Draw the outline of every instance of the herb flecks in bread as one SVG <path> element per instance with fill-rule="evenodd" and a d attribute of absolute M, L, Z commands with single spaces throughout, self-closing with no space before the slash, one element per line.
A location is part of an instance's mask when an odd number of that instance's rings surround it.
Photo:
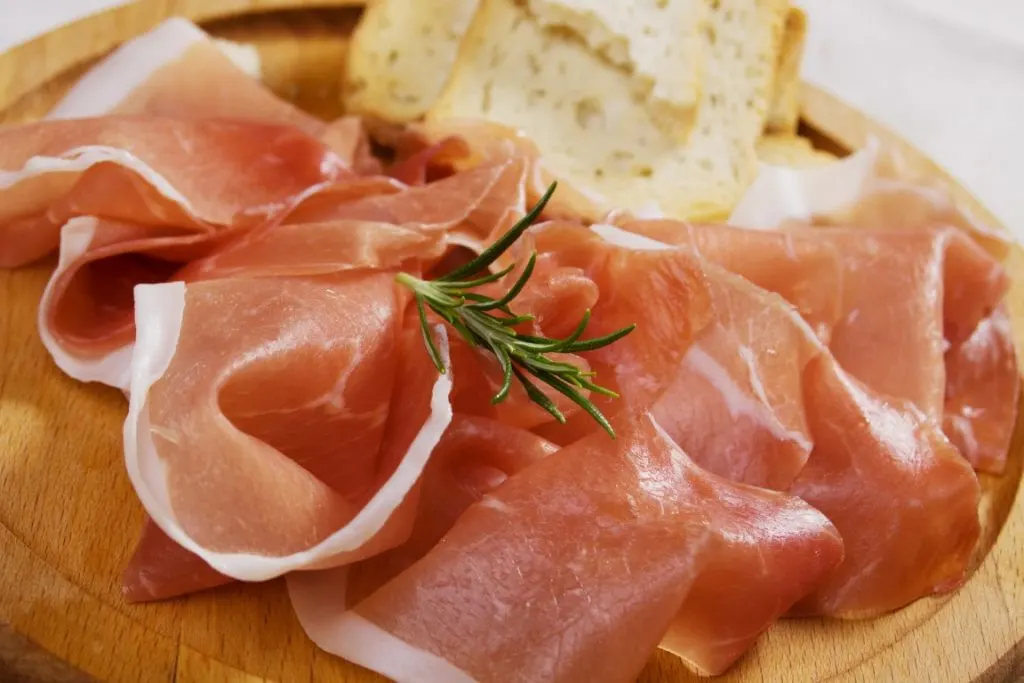
<path fill-rule="evenodd" d="M 646 101 L 655 123 L 665 133 L 679 140 L 685 140 L 692 128 L 700 100 L 706 52 L 703 48 L 703 38 L 709 5 L 705 0 L 634 0 L 630 2 L 609 2 L 605 0 L 528 0 L 529 11 L 543 27 L 563 27 L 576 34 L 595 52 L 632 75 L 631 84 L 636 95 Z"/>
<path fill-rule="evenodd" d="M 483 0 L 471 25 L 446 88 L 427 118 L 485 118 L 521 129 L 536 142 L 550 171 L 573 185 L 599 193 L 611 207 L 636 211 L 655 203 L 669 216 L 693 219 L 725 218 L 757 171 L 755 143 L 765 126 L 787 4 L 786 0 L 708 0 L 708 22 L 701 38 L 705 66 L 703 91 L 689 138 L 682 143 L 658 127 L 646 105 L 635 97 L 633 76 L 578 40 L 545 28 L 524 8 L 510 0 Z"/>
<path fill-rule="evenodd" d="M 366 115 L 390 122 L 405 122 L 419 119 L 434 102 L 443 89 L 458 53 L 462 38 L 479 4 L 479 0 L 445 0 L 437 2 L 418 0 L 374 0 L 367 8 L 353 36 L 344 75 L 343 102 L 347 112 Z"/>

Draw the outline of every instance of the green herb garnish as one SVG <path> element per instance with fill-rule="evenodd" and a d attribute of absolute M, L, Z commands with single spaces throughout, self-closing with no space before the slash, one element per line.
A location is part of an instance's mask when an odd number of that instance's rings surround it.
<path fill-rule="evenodd" d="M 494 299 L 469 290 L 500 280 L 514 270 L 515 263 L 495 273 L 472 278 L 501 257 L 535 221 L 555 191 L 556 183 L 552 183 L 538 203 L 502 237 L 472 261 L 439 278 L 424 280 L 404 272 L 397 274 L 396 280 L 414 292 L 423 337 L 428 353 L 439 372 L 444 373 L 445 368 L 429 329 L 426 311 L 428 307 L 451 326 L 470 344 L 488 350 L 496 357 L 504 375 L 503 385 L 491 400 L 494 405 L 508 398 L 514 377 L 522 384 L 529 398 L 542 407 L 561 423 L 565 424 L 565 416 L 528 376 L 550 386 L 570 399 L 588 413 L 614 438 L 614 430 L 606 418 L 591 401 L 580 393 L 581 389 L 616 398 L 616 393 L 591 381 L 596 372 L 585 372 L 569 363 L 552 360 L 545 354 L 582 352 L 602 348 L 628 335 L 636 326 L 632 325 L 599 338 L 580 340 L 590 320 L 590 310 L 586 311 L 572 334 L 562 340 L 517 333 L 514 327 L 534 319 L 531 315 L 517 316 L 510 307 L 533 273 L 538 253 L 532 252 L 521 275 L 502 297 Z"/>

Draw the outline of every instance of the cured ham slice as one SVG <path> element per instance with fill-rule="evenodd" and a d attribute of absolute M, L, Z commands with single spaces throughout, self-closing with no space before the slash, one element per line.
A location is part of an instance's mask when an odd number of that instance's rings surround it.
<path fill-rule="evenodd" d="M 925 414 L 946 427 L 947 434 L 975 467 L 992 472 L 1002 472 L 1016 418 L 1019 370 L 1006 315 L 993 313 L 1008 292 L 1009 280 L 1004 268 L 960 229 L 944 228 L 887 231 L 832 228 L 823 231 L 844 253 L 844 317 L 834 334 L 830 348 L 847 371 L 880 393 L 912 401 Z"/>
<path fill-rule="evenodd" d="M 832 329 L 842 316 L 843 264 L 840 251 L 835 244 L 817 233 L 794 231 L 761 231 L 738 228 L 727 225 L 689 223 L 671 220 L 647 220 L 625 219 L 615 223 L 624 230 L 645 236 L 667 245 L 688 246 L 707 260 L 743 277 L 761 288 L 778 293 L 796 308 L 824 342 L 828 343 Z"/>
<path fill-rule="evenodd" d="M 249 231 L 219 248 L 204 258 L 193 260 L 175 276 L 189 281 L 231 277 L 306 276 L 328 275 L 356 269 L 401 269 L 420 274 L 441 258 L 448 245 L 444 233 L 420 231 L 392 224 L 353 220 L 337 220 L 318 223 L 288 224 Z"/>
<path fill-rule="evenodd" d="M 801 603 L 800 612 L 850 617 L 874 615 L 901 607 L 923 595 L 951 590 L 966 578 L 966 569 L 980 532 L 977 510 L 979 486 L 968 465 L 940 431 L 939 423 L 908 402 L 879 397 L 848 375 L 791 308 L 769 294 L 733 275 L 711 269 L 716 308 L 725 312 L 717 317 L 716 326 L 731 330 L 757 362 L 747 366 L 753 395 L 762 400 L 780 385 L 778 361 L 782 351 L 805 354 L 797 392 L 788 394 L 802 402 L 799 417 L 814 446 L 788 490 L 812 504 L 834 523 L 845 543 L 845 560 Z M 765 477 L 764 472 L 781 465 L 776 449 L 736 439 L 732 444 L 752 460 L 739 469 L 726 456 L 724 466 L 733 466 L 730 475 Z M 670 416 L 686 396 L 683 382 L 668 390 L 659 408 Z M 718 384 L 725 398 L 735 400 L 736 373 L 731 381 Z M 706 448 L 701 463 L 716 471 L 723 467 Z M 780 335 L 784 341 L 777 354 L 765 352 Z M 698 339 L 690 353 L 706 349 Z M 789 317 L 789 337 L 785 337 L 783 323 Z M 786 415 L 777 405 L 773 415 Z M 679 432 L 687 442 L 692 433 Z"/>
<path fill-rule="evenodd" d="M 944 345 L 964 341 L 1005 295 L 1009 281 L 1001 266 L 957 229 L 884 231 L 849 229 L 829 229 L 825 234 L 844 254 L 844 318 L 835 330 L 830 346 L 838 361 L 848 372 L 883 394 L 910 400 L 928 415 L 941 421 L 945 392 Z M 878 362 L 883 353 L 887 362 Z"/>
<path fill-rule="evenodd" d="M 250 581 L 264 580 L 298 569 L 334 566 L 366 558 L 405 541 L 413 521 L 419 478 L 430 454 L 450 421 L 450 373 L 439 374 L 420 347 L 419 330 L 401 330 L 402 301 L 389 273 L 355 273 L 321 280 L 243 279 L 141 286 L 136 289 L 136 343 L 125 432 L 126 463 L 130 478 L 149 516 L 169 538 L 227 577 Z M 447 360 L 447 344 L 442 327 L 438 330 L 439 343 Z"/>
<path fill-rule="evenodd" d="M 688 250 L 670 248 L 653 240 L 618 242 L 603 237 L 608 232 L 591 230 L 574 223 L 554 221 L 535 228 L 534 234 L 539 252 L 548 254 L 561 267 L 575 269 L 597 284 L 600 293 L 594 306 L 587 336 L 600 337 L 636 322 L 637 329 L 627 337 L 629 343 L 618 343 L 584 355 L 585 359 L 599 369 L 599 376 L 620 388 L 627 403 L 648 407 L 660 392 L 665 367 L 677 367 L 695 337 L 712 319 L 710 294 L 700 259 Z M 645 301 L 661 301 L 671 308 L 649 308 L 638 305 Z M 614 232 L 631 237 L 628 233 L 611 228 Z"/>
<path fill-rule="evenodd" d="M 426 554 L 452 526 L 467 507 L 500 484 L 509 476 L 557 450 L 555 445 L 527 432 L 487 419 L 456 414 L 433 452 L 425 470 L 413 527 L 409 539 L 398 547 L 347 567 L 346 594 L 353 603 L 370 594 Z M 225 584 L 233 580 L 212 569 L 196 555 L 189 553 L 173 542 L 152 521 L 147 521 L 139 543 L 124 576 L 124 594 L 131 601 L 159 600 Z"/>
<path fill-rule="evenodd" d="M 442 234 L 429 235 L 387 224 L 343 222 L 281 226 L 237 234 L 230 231 L 181 235 L 174 231 L 85 217 L 70 220 L 62 230 L 60 262 L 44 293 L 39 310 L 40 337 L 57 364 L 68 375 L 82 381 L 97 381 L 127 391 L 132 347 L 135 336 L 133 286 L 172 280 L 197 280 L 230 277 L 309 276 L 333 274 L 352 269 L 406 268 L 417 273 L 441 256 L 446 245 Z"/>
<path fill-rule="evenodd" d="M 368 137 L 361 120 L 356 117 L 343 117 L 329 124 L 305 112 L 274 94 L 259 81 L 259 55 L 251 47 L 252 55 L 246 54 L 244 46 L 215 40 L 189 21 L 175 16 L 152 30 L 125 43 L 85 74 L 48 115 L 47 119 L 75 119 L 111 115 L 141 115 L 193 119 L 237 119 L 293 126 L 310 135 L 319 138 L 359 174 L 380 174 L 381 166 L 370 152 Z"/>
<path fill-rule="evenodd" d="M 467 510 L 444 538 L 427 555 L 348 610 L 344 572 L 333 570 L 289 576 L 289 589 L 296 612 L 309 636 L 323 648 L 397 680 L 554 681 L 632 681 L 676 619 L 687 620 L 685 606 L 695 581 L 714 556 L 747 546 L 752 539 L 730 539 L 730 526 L 740 524 L 752 537 L 760 532 L 742 524 L 748 515 L 772 520 L 769 544 L 811 550 L 792 552 L 781 566 L 769 550 L 764 567 L 784 583 L 810 583 L 840 558 L 841 544 L 830 524 L 809 507 L 789 496 L 732 484 L 700 470 L 647 417 L 619 418 L 617 441 L 599 432 L 524 469 Z M 720 661 L 720 643 L 700 634 L 707 647 L 686 649 L 698 665 Z M 783 611 L 786 607 L 761 594 L 751 611 Z M 680 629 L 680 642 L 690 642 Z"/>
<path fill-rule="evenodd" d="M 897 278 L 910 278 L 899 284 L 919 286 L 911 300 L 918 315 L 900 316 L 901 326 L 881 330 L 886 340 L 901 336 L 907 322 L 932 321 L 923 328 L 931 333 L 923 340 L 916 331 L 909 339 L 918 343 L 900 343 L 895 347 L 913 360 L 885 365 L 899 370 L 887 377 L 863 354 L 855 351 L 871 346 L 871 337 L 844 332 L 838 354 L 846 364 L 861 361 L 858 376 L 900 396 L 911 398 L 932 415 L 946 406 L 943 419 L 947 433 L 971 462 L 984 471 L 999 472 L 1004 468 L 1005 448 L 1015 420 L 1019 370 L 1012 344 L 995 319 L 986 322 L 981 332 L 978 324 L 1006 290 L 1006 277 L 991 259 L 979 255 L 980 247 L 996 259 L 1006 259 L 1012 248 L 1011 236 L 988 225 L 959 201 L 945 184 L 910 173 L 896 152 L 881 149 L 875 141 L 868 148 L 828 166 L 816 169 L 791 169 L 765 165 L 730 220 L 735 224 L 761 228 L 811 224 L 817 225 L 868 228 L 872 232 L 929 231 L 942 236 L 934 246 L 940 253 L 917 254 L 917 263 L 892 264 L 892 260 L 907 260 L 907 253 L 889 254 L 892 245 L 886 243 L 875 259 L 861 249 L 875 238 L 850 229 L 845 245 L 855 245 L 859 254 L 851 254 L 847 265 L 858 268 L 873 263 L 875 283 L 860 271 L 860 285 L 852 288 L 863 292 L 892 284 L 900 302 L 906 293 L 898 288 Z M 886 308 L 892 310 L 892 296 L 875 291 L 876 299 L 861 298 L 871 305 L 848 307 L 846 313 L 856 317 L 882 303 L 883 313 L 867 316 L 880 322 Z M 945 392 L 937 391 L 943 371 L 936 359 L 947 344 L 958 350 L 971 335 L 977 335 L 970 347 L 973 360 L 968 362 L 959 351 L 945 351 Z M 945 342 L 934 334 L 934 316 L 921 310 L 943 297 Z M 971 391 L 969 377 L 990 381 L 991 399 L 959 393 Z M 945 271 L 939 298 L 933 289 L 920 294 L 921 283 L 935 284 L 937 266 Z M 928 357 L 926 363 L 913 356 L 914 347 Z M 973 410 L 970 401 L 987 404 L 985 409 Z M 931 259 L 934 266 L 923 273 L 921 264 Z M 882 273 L 887 262 L 898 270 Z M 867 319 L 847 326 L 866 327 Z M 982 339 L 992 347 L 981 351 Z"/>
<path fill-rule="evenodd" d="M 147 115 L 191 119 L 236 118 L 294 126 L 314 137 L 325 132 L 326 124 L 276 96 L 258 80 L 258 74 L 250 74 L 206 33 L 187 20 L 176 17 L 125 43 L 85 74 L 47 116 L 51 119 L 76 119 L 110 115 Z"/>
<path fill-rule="evenodd" d="M 466 141 L 458 137 L 449 137 L 432 144 L 426 145 L 423 149 L 407 154 L 388 169 L 388 175 L 410 185 L 420 185 L 425 184 L 439 174 L 447 175 L 454 171 L 454 166 L 457 161 L 468 157 L 472 153 Z"/>
<path fill-rule="evenodd" d="M 864 616 L 896 609 L 924 595 L 947 590 L 962 582 L 980 529 L 977 512 L 979 485 L 972 471 L 940 431 L 940 423 L 910 403 L 881 397 L 849 376 L 793 308 L 781 298 L 711 264 L 694 260 L 709 300 L 707 321 L 689 335 L 663 339 L 659 348 L 677 350 L 653 359 L 644 383 L 619 379 L 624 402 L 652 402 L 656 417 L 703 468 L 746 483 L 784 488 L 810 502 L 834 523 L 845 543 L 845 559 L 803 603 L 805 611 L 840 616 Z M 665 258 L 680 250 L 606 225 L 589 238 L 562 228 L 539 231 L 538 242 L 551 249 L 570 240 L 574 246 L 566 261 L 603 263 L 596 255 L 604 252 L 608 261 Z M 688 308 L 678 297 L 665 297 L 658 311 L 594 307 L 594 322 L 611 329 L 630 322 L 649 326 L 648 317 L 686 318 Z M 648 266 L 629 277 L 610 280 L 600 266 L 583 268 L 604 293 L 616 281 L 615 291 L 625 298 L 661 279 L 658 269 Z M 631 358 L 640 339 L 632 334 L 611 347 L 620 358 Z M 595 367 L 623 363 L 594 352 L 584 355 Z"/>
<path fill-rule="evenodd" d="M 945 433 L 977 470 L 1001 475 L 1005 468 L 1017 417 L 1020 388 L 1020 379 L 1009 318 L 1004 304 L 979 324 L 968 339 L 952 345 L 945 353 L 946 389 L 943 424 Z"/>
<path fill-rule="evenodd" d="M 62 227 L 59 263 L 44 292 L 39 306 L 38 323 L 40 338 L 58 367 L 69 376 L 84 382 L 95 381 L 124 390 L 128 389 L 134 329 L 134 311 L 133 290 L 135 285 L 162 282 L 170 278 L 183 261 L 204 254 L 229 235 L 229 231 L 182 234 L 173 228 L 156 228 L 88 217 L 73 218 Z"/>
<path fill-rule="evenodd" d="M 424 472 L 416 521 L 408 541 L 400 546 L 348 567 L 344 588 L 346 605 L 356 605 L 426 555 L 454 525 L 465 510 L 502 484 L 509 477 L 558 450 L 557 446 L 529 432 L 489 419 L 456 414 L 434 452 Z"/>
<path fill-rule="evenodd" d="M 207 232 L 220 227 L 242 227 L 260 225 L 298 204 L 304 196 L 349 174 L 342 160 L 316 140 L 290 127 L 225 121 L 168 119 L 151 117 L 106 117 L 98 119 L 43 122 L 0 128 L 0 266 L 20 266 L 51 252 L 57 247 L 60 227 L 73 216 L 88 215 L 159 227 L 177 227 L 183 232 Z M 197 149 L 212 161 L 196 166 Z"/>
<path fill-rule="evenodd" d="M 627 221 L 622 228 L 670 244 L 684 244 L 698 250 L 702 256 L 789 300 L 814 328 L 845 369 L 880 393 L 910 400 L 933 419 L 943 421 L 951 439 L 978 469 L 1001 472 L 1015 420 L 1019 373 L 1008 326 L 988 321 L 981 332 L 978 325 L 1006 295 L 1009 283 L 1005 270 L 962 229 L 898 225 L 892 229 L 870 228 L 789 229 L 782 231 L 755 231 L 722 226 L 691 225 L 675 221 Z M 991 397 L 987 400 L 976 393 L 968 397 L 970 376 L 983 383 Z M 960 350 L 975 333 L 974 342 L 966 347 L 975 360 L 968 362 Z M 971 408 L 972 402 L 989 405 L 982 413 Z M 992 344 L 989 350 L 980 349 L 982 342 Z"/>
<path fill-rule="evenodd" d="M 980 488 L 969 466 L 932 421 L 928 419 L 911 403 L 878 398 L 822 356 L 811 361 L 805 382 L 807 416 L 815 442 L 814 453 L 790 490 L 826 514 L 843 536 L 847 560 L 798 605 L 797 613 L 860 617 L 872 616 L 904 606 L 919 597 L 955 589 L 966 579 L 966 569 L 980 533 L 977 510 Z"/>
<path fill-rule="evenodd" d="M 147 519 L 132 557 L 124 572 L 122 582 L 122 595 L 130 602 L 139 602 L 161 600 L 180 596 L 232 583 L 233 579 L 217 572 L 198 556 L 185 550 L 166 535 L 151 519 Z"/>
<path fill-rule="evenodd" d="M 352 201 L 345 201 L 350 195 L 344 184 L 337 190 L 328 188 L 309 197 L 286 218 L 287 223 L 304 223 L 337 220 L 359 220 L 391 223 L 430 232 L 436 231 L 447 232 L 450 242 L 478 251 L 505 232 L 526 213 L 525 172 L 524 161 L 518 157 L 507 158 L 478 166 L 426 185 L 414 186 L 395 192 L 383 192 Z"/>

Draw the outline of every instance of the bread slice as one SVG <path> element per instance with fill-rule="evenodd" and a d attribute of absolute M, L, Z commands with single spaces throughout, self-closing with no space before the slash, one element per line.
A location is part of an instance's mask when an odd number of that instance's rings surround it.
<path fill-rule="evenodd" d="M 647 107 L 633 96 L 631 75 L 615 67 L 573 38 L 545 29 L 512 0 L 483 0 L 469 29 L 451 77 L 436 105 L 428 113 L 428 119 L 484 118 L 523 130 L 539 146 L 548 170 L 582 190 L 603 197 L 608 207 L 640 212 L 655 203 L 667 216 L 692 219 L 725 218 L 757 171 L 755 143 L 765 125 L 784 18 L 789 4 L 784 0 L 708 0 L 708 22 L 702 38 L 705 55 L 705 83 L 692 134 L 684 144 L 667 135 L 654 122 Z"/>
<path fill-rule="evenodd" d="M 627 3 L 604 0 L 529 0 L 529 10 L 542 26 L 565 28 L 575 33 L 594 51 L 633 74 L 633 84 L 637 95 L 646 100 L 655 122 L 664 133 L 684 141 L 692 128 L 700 98 L 704 59 L 703 38 L 709 6 L 706 0 L 634 0 Z"/>
<path fill-rule="evenodd" d="M 792 6 L 786 15 L 776 75 L 766 128 L 767 132 L 795 134 L 798 124 L 799 114 L 802 59 L 806 42 L 807 18 L 804 12 L 798 7 Z"/>
<path fill-rule="evenodd" d="M 390 122 L 404 122 L 418 119 L 431 106 L 444 87 L 457 56 L 462 38 L 478 6 L 478 0 L 376 0 L 369 4 L 352 37 L 343 84 L 343 103 L 348 113 L 366 115 Z"/>
<path fill-rule="evenodd" d="M 774 165 L 804 168 L 825 165 L 837 160 L 836 156 L 826 151 L 815 149 L 807 138 L 790 135 L 779 134 L 763 136 L 757 143 L 757 154 L 760 161 Z"/>

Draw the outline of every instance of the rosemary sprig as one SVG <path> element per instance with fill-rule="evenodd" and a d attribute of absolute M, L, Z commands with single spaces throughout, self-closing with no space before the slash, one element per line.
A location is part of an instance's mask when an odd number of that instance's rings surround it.
<path fill-rule="evenodd" d="M 615 398 L 616 393 L 593 382 L 594 372 L 585 372 L 572 364 L 551 359 L 546 354 L 590 351 L 609 345 L 629 334 L 636 326 L 632 325 L 598 338 L 581 340 L 591 316 L 589 309 L 573 332 L 563 340 L 517 333 L 515 326 L 535 319 L 530 315 L 516 315 L 509 306 L 526 285 L 535 268 L 537 253 L 532 251 L 523 271 L 505 294 L 496 299 L 469 290 L 500 280 L 514 270 L 515 263 L 495 273 L 472 277 L 485 270 L 507 251 L 536 220 L 555 191 L 557 183 L 552 183 L 537 204 L 501 238 L 470 262 L 439 278 L 424 280 L 402 271 L 395 279 L 414 293 L 423 337 L 428 354 L 440 373 L 447 371 L 429 329 L 426 308 L 430 309 L 455 329 L 468 343 L 487 350 L 495 356 L 503 373 L 503 384 L 491 400 L 494 405 L 508 398 L 514 378 L 522 384 L 529 398 L 543 408 L 562 424 L 566 418 L 552 400 L 537 387 L 535 380 L 546 384 L 567 397 L 589 414 L 614 438 L 616 433 L 603 414 L 580 390 L 585 390 Z"/>

